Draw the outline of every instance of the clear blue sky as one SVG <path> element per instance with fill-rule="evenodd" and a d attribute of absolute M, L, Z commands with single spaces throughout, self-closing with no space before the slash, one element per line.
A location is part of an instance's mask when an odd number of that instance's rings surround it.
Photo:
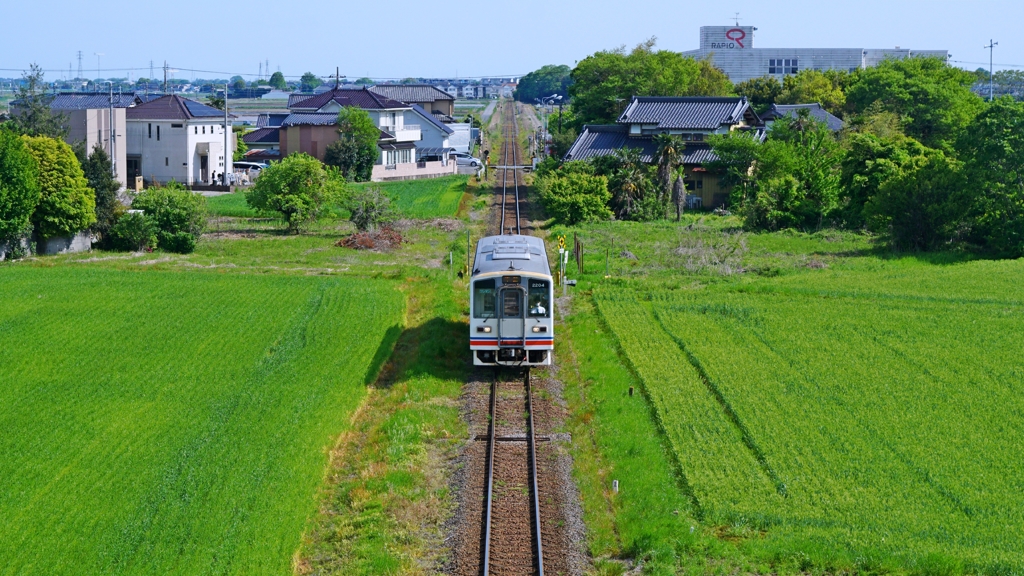
<path fill-rule="evenodd" d="M 367 75 L 378 78 L 518 75 L 548 63 L 572 65 L 594 51 L 635 44 L 655 35 L 661 48 L 681 51 L 698 47 L 699 26 L 732 24 L 732 13 L 740 12 L 741 24 L 757 26 L 757 47 L 823 47 L 949 49 L 958 65 L 973 69 L 988 61 L 988 51 L 982 48 L 993 37 L 998 43 L 994 61 L 1024 68 L 1024 0 L 905 1 L 892 0 L 756 2 L 744 0 L 728 2 L 630 1 L 550 1 L 425 3 L 421 2 L 263 2 L 178 0 L 170 3 L 97 1 L 83 2 L 40 0 L 8 3 L 5 12 L 0 68 L 22 70 L 34 61 L 47 69 L 77 68 L 76 52 L 82 50 L 85 77 L 127 76 L 129 67 L 132 78 L 149 75 L 150 59 L 158 70 L 164 59 L 174 68 L 257 75 L 260 61 L 270 60 L 270 68 L 295 77 L 308 70 L 325 76 L 337 66 L 350 78 Z M 222 73 L 195 72 L 196 77 L 225 77 Z M 97 52 L 103 53 L 101 67 L 108 70 L 97 74 Z M 18 71 L 0 70 L 0 77 L 19 76 Z M 193 72 L 181 71 L 173 76 L 189 79 Z M 422 12 L 424 5 L 448 7 Z M 49 72 L 47 78 L 61 77 L 61 72 Z"/>

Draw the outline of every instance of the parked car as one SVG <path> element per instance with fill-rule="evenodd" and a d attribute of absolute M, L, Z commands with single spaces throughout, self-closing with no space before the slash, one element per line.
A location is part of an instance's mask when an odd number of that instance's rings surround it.
<path fill-rule="evenodd" d="M 456 157 L 457 166 L 468 166 L 476 168 L 482 164 L 480 159 L 473 157 L 471 154 L 462 152 L 455 152 L 451 155 Z"/>
<path fill-rule="evenodd" d="M 232 163 L 233 169 L 237 171 L 245 171 L 249 173 L 251 178 L 259 174 L 263 169 L 267 168 L 267 164 L 258 162 L 239 161 Z"/>

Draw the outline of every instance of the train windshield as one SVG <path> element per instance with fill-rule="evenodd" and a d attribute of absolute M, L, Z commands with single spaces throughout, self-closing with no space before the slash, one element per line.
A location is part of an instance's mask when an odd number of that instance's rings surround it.
<path fill-rule="evenodd" d="M 473 305 L 475 318 L 490 318 L 495 316 L 495 279 L 488 279 L 486 280 L 480 280 L 474 283 Z"/>
<path fill-rule="evenodd" d="M 548 281 L 529 279 L 529 317 L 550 317 L 550 294 Z"/>

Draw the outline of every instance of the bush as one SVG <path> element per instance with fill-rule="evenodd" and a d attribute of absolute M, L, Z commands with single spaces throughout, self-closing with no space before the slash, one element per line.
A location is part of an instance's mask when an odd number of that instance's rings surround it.
<path fill-rule="evenodd" d="M 31 217 L 40 198 L 37 163 L 21 138 L 10 131 L 0 127 L 0 244 L 9 239 L 12 246 L 21 246 L 17 240 L 29 233 L 31 225 Z"/>
<path fill-rule="evenodd" d="M 319 160 L 305 154 L 293 154 L 271 165 L 263 171 L 253 187 L 246 194 L 246 202 L 253 210 L 279 212 L 286 221 L 290 232 L 297 233 L 303 224 L 314 221 L 323 213 L 330 204 L 340 199 L 344 190 L 345 180 L 336 170 L 327 170 Z"/>
<path fill-rule="evenodd" d="M 37 163 L 40 198 L 32 217 L 36 232 L 43 238 L 70 236 L 89 227 L 96 221 L 94 192 L 89 187 L 81 167 L 71 147 L 62 141 L 42 136 L 36 137 L 22 136 L 23 140 Z"/>
<path fill-rule="evenodd" d="M 391 200 L 380 186 L 370 186 L 354 192 L 348 199 L 345 204 L 351 215 L 350 219 L 359 231 L 373 230 L 394 220 L 395 216 Z"/>
<path fill-rule="evenodd" d="M 132 204 L 133 208 L 143 210 L 156 226 L 159 247 L 167 251 L 186 253 L 193 251 L 197 241 L 205 226 L 206 210 L 206 200 L 202 195 L 189 191 L 179 184 L 173 182 L 165 187 L 155 187 L 147 189 L 136 196 Z M 185 241 L 182 236 L 189 236 L 191 240 Z"/>
<path fill-rule="evenodd" d="M 152 217 L 137 213 L 127 213 L 119 218 L 114 226 L 109 231 L 109 243 L 113 249 L 125 251 L 141 251 L 147 249 L 151 249 L 157 245 L 157 227 Z"/>
<path fill-rule="evenodd" d="M 611 194 L 608 189 L 608 180 L 603 176 L 594 176 L 583 173 L 570 173 L 563 175 L 554 175 L 538 179 L 537 186 L 541 201 L 547 212 L 559 222 L 570 225 L 586 222 L 592 222 L 610 219 L 612 215 L 607 203 L 611 200 Z"/>

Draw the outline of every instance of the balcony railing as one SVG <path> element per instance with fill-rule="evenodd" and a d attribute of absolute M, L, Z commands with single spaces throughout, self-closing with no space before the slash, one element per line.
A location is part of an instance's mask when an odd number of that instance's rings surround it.
<path fill-rule="evenodd" d="M 421 125 L 417 124 L 405 124 L 402 126 L 384 125 L 380 126 L 380 129 L 389 133 L 393 134 L 397 131 L 418 131 L 421 129 Z"/>

